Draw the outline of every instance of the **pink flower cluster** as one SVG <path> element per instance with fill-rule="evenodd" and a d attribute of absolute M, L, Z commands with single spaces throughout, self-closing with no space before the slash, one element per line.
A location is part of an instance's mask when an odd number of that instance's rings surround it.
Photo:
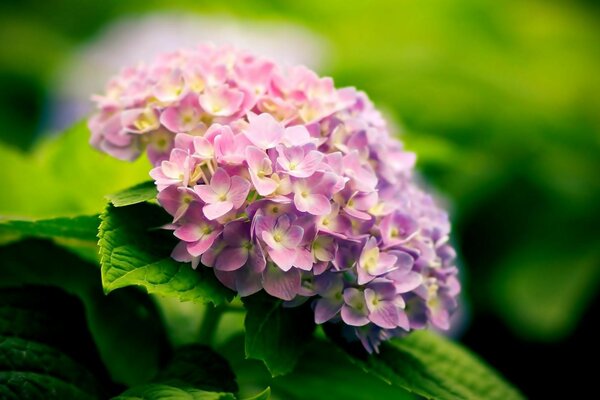
<path fill-rule="evenodd" d="M 384 121 L 365 94 L 352 88 L 336 89 L 331 78 L 321 78 L 305 67 L 283 68 L 268 60 L 229 48 L 203 46 L 162 56 L 153 63 L 126 69 L 109 83 L 106 95 L 94 97 L 100 111 L 91 118 L 92 145 L 120 159 L 133 160 L 145 150 L 154 166 L 150 174 L 158 186 L 158 202 L 174 217 L 170 227 L 180 241 L 171 255 L 177 260 L 212 269 L 220 282 L 245 297 L 261 290 L 293 304 L 309 300 L 313 304 L 316 323 L 343 322 L 362 342 L 368 351 L 376 350 L 381 340 L 432 324 L 446 330 L 460 289 L 454 264 L 455 252 L 447 242 L 450 228 L 447 216 L 410 178 L 416 157 L 389 135 Z"/>

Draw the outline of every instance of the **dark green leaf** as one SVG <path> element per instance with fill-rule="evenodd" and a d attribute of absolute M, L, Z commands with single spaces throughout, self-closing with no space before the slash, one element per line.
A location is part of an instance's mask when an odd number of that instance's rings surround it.
<path fill-rule="evenodd" d="M 98 268 L 45 241 L 27 240 L 0 248 L 0 257 L 2 264 L 0 271 L 0 287 L 27 284 L 40 284 L 57 286 L 79 297 L 84 302 L 88 323 L 101 355 L 114 380 L 128 384 L 136 384 L 150 379 L 157 371 L 162 349 L 166 341 L 164 331 L 156 308 L 148 296 L 134 288 L 127 288 L 105 297 L 102 290 Z M 61 323 L 49 321 L 42 329 L 47 337 L 51 327 L 60 327 Z"/>
<path fill-rule="evenodd" d="M 281 301 L 273 298 L 262 292 L 243 299 L 247 312 L 245 322 L 246 334 L 245 349 L 246 357 L 263 361 L 273 376 L 283 375 L 292 371 L 305 347 L 310 341 L 315 326 L 313 320 L 312 313 L 304 307 L 290 308 L 283 308 Z"/>
<path fill-rule="evenodd" d="M 245 400 L 269 400 L 271 395 L 271 391 L 270 387 L 267 387 L 266 389 L 259 393 L 253 396 L 246 398 L 242 399 Z"/>
<path fill-rule="evenodd" d="M 155 198 L 157 194 L 157 189 L 153 181 L 147 181 L 134 186 L 114 194 L 106 196 L 111 203 L 116 207 L 132 205 L 144 202 Z"/>
<path fill-rule="evenodd" d="M 116 289 L 132 285 L 143 286 L 148 292 L 166 296 L 174 296 L 183 301 L 222 303 L 233 298 L 233 292 L 223 286 L 215 277 L 213 271 L 207 268 L 192 269 L 190 264 L 177 262 L 169 256 L 176 242 L 171 233 L 158 229 L 169 221 L 169 216 L 158 206 L 146 203 L 141 203 L 133 206 L 118 208 L 109 205 L 101 217 L 101 223 L 99 232 L 102 270 L 102 281 L 105 292 L 108 293 Z"/>
<path fill-rule="evenodd" d="M 83 309 L 77 299 L 55 288 L 30 286 L 26 287 L 0 289 L 0 399 L 89 399 L 102 398 L 101 383 L 108 383 L 107 375 L 102 365 L 85 324 Z"/>
<path fill-rule="evenodd" d="M 241 395 L 248 395 L 265 386 L 271 386 L 274 398 L 290 400 L 330 400 L 334 399 L 357 400 L 374 400 L 389 399 L 402 400 L 415 398 L 403 389 L 389 384 L 374 376 L 366 373 L 358 366 L 351 362 L 346 354 L 333 343 L 320 339 L 315 339 L 309 344 L 292 373 L 274 378 L 270 374 L 261 361 L 244 359 L 244 335 L 239 335 L 224 344 L 219 350 L 229 361 L 236 374 Z"/>
<path fill-rule="evenodd" d="M 210 400 L 235 400 L 233 393 L 238 390 L 234 375 L 227 361 L 207 346 L 201 345 L 188 345 L 178 349 L 170 362 L 151 383 L 131 388 L 116 399 L 187 399 Z"/>
<path fill-rule="evenodd" d="M 497 400 L 519 399 L 523 398 L 521 394 L 481 360 L 464 348 L 434 333 L 426 331 L 412 332 L 405 338 L 392 340 L 382 344 L 379 354 L 370 356 L 364 361 L 356 361 L 367 371 L 373 373 L 388 382 L 430 399 L 480 399 Z"/>
<path fill-rule="evenodd" d="M 175 380 L 184 382 L 192 387 L 209 391 L 230 392 L 237 392 L 238 388 L 235 380 L 235 376 L 227 361 L 208 346 L 200 345 L 189 345 L 178 348 L 170 363 L 164 368 L 154 380 L 156 382 L 167 382 Z"/>

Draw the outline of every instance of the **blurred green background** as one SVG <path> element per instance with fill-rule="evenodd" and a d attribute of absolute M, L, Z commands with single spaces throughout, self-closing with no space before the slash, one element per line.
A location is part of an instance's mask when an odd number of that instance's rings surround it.
<path fill-rule="evenodd" d="M 272 36 L 279 46 L 317 68 L 319 73 L 333 76 L 338 86 L 353 85 L 366 92 L 396 123 L 408 148 L 418 153 L 418 169 L 451 210 L 455 242 L 460 251 L 465 291 L 460 338 L 531 397 L 541 397 L 576 378 L 582 391 L 594 384 L 576 364 L 590 349 L 597 348 L 600 269 L 600 8 L 592 1 L 503 0 L 494 2 L 473 0 L 392 1 L 244 1 L 237 2 L 76 0 L 30 1 L 0 3 L 0 176 L 3 186 L 0 202 L 0 217 L 35 217 L 99 212 L 104 195 L 147 178 L 147 165 L 144 160 L 128 166 L 89 149 L 86 137 L 70 135 L 55 138 L 48 134 L 77 113 L 67 108 L 83 100 L 72 94 L 91 86 L 84 75 L 75 75 L 68 66 L 77 61 L 90 42 L 97 43 L 115 20 L 134 21 L 161 14 L 200 15 L 206 21 L 236 24 L 239 37 L 251 33 L 243 31 L 277 23 L 280 31 Z M 91 77 L 96 71 L 93 57 L 86 64 Z M 104 54 L 110 54 L 111 40 L 104 40 Z M 296 36 L 288 39 L 286 25 Z M 111 62 L 119 65 L 118 51 Z M 308 47 L 301 45 L 305 34 Z"/>

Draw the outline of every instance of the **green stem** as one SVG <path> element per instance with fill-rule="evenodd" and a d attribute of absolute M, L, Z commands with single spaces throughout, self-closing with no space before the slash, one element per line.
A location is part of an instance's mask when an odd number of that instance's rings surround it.
<path fill-rule="evenodd" d="M 199 342 L 204 344 L 211 345 L 213 340 L 214 335 L 220 321 L 222 315 L 226 309 L 226 305 L 222 305 L 214 307 L 210 305 L 207 305 L 204 315 L 202 319 L 200 327 L 198 336 Z"/>

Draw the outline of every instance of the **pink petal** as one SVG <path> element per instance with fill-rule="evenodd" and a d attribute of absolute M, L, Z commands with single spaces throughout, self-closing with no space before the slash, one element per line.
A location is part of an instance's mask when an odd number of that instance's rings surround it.
<path fill-rule="evenodd" d="M 233 209 L 233 203 L 229 201 L 219 201 L 219 202 L 208 204 L 203 207 L 203 211 L 206 218 L 210 220 L 214 220 L 224 215 Z"/>
<path fill-rule="evenodd" d="M 277 182 L 270 178 L 265 178 L 267 177 L 259 178 L 251 169 L 250 175 L 252 182 L 255 188 L 259 195 L 263 196 L 267 196 L 272 194 L 276 190 L 278 186 Z"/>
<path fill-rule="evenodd" d="M 288 248 L 295 248 L 299 245 L 302 240 L 304 233 L 304 229 L 297 225 L 292 225 L 287 231 L 282 242 L 283 245 Z"/>
<path fill-rule="evenodd" d="M 397 327 L 399 322 L 398 310 L 396 306 L 390 302 L 384 301 L 379 303 L 377 307 L 369 313 L 369 320 L 380 327 L 388 329 L 392 329 Z"/>
<path fill-rule="evenodd" d="M 322 298 L 316 301 L 314 312 L 316 324 L 321 324 L 328 321 L 334 317 L 341 309 L 343 305 L 343 301 L 332 299 Z"/>
<path fill-rule="evenodd" d="M 254 145 L 262 149 L 274 148 L 278 144 L 279 144 L 283 136 L 284 130 L 283 126 L 268 113 L 263 113 L 257 116 L 254 114 L 248 113 L 249 125 L 244 134 Z"/>
<path fill-rule="evenodd" d="M 214 203 L 219 201 L 219 197 L 212 188 L 211 186 L 207 185 L 196 185 L 193 189 L 195 192 L 204 202 L 209 204 Z"/>
<path fill-rule="evenodd" d="M 233 204 L 236 209 L 242 206 L 242 205 L 246 200 L 251 186 L 249 182 L 245 179 L 236 175 L 231 178 L 231 186 L 228 194 L 228 198 Z"/>
<path fill-rule="evenodd" d="M 277 249 L 269 248 L 267 251 L 272 260 L 281 270 L 285 271 L 289 271 L 292 267 L 296 259 L 297 253 L 295 249 L 288 249 L 283 247 Z"/>
<path fill-rule="evenodd" d="M 185 224 L 177 228 L 174 232 L 174 236 L 183 241 L 188 242 L 194 242 L 202 238 L 204 234 L 201 229 L 198 225 L 193 223 L 188 223 L 190 224 Z"/>
<path fill-rule="evenodd" d="M 218 194 L 223 194 L 227 193 L 230 189 L 231 185 L 231 179 L 228 173 L 222 168 L 217 168 L 211 179 L 210 185 L 214 192 Z"/>
<path fill-rule="evenodd" d="M 300 212 L 307 212 L 313 215 L 328 215 L 331 211 L 331 205 L 329 199 L 323 195 L 319 194 L 310 194 L 307 196 L 303 196 L 297 192 L 294 197 L 294 203 Z"/>
<path fill-rule="evenodd" d="M 347 324 L 353 326 L 363 326 L 369 323 L 369 319 L 362 313 L 357 310 L 346 305 L 341 308 L 341 316 L 343 321 Z"/>
<path fill-rule="evenodd" d="M 313 266 L 313 257 L 310 251 L 303 248 L 299 248 L 296 253 L 296 259 L 294 263 L 294 267 L 298 268 L 305 271 L 310 271 Z"/>
<path fill-rule="evenodd" d="M 179 242 L 172 251 L 171 256 L 174 260 L 181 262 L 190 262 L 192 259 L 192 257 L 187 250 L 187 243 L 183 242 Z"/>
<path fill-rule="evenodd" d="M 308 153 L 297 167 L 298 172 L 302 171 L 302 176 L 294 175 L 290 170 L 289 174 L 294 176 L 301 177 L 308 177 L 312 175 L 316 170 L 319 166 L 323 158 L 323 153 L 318 151 L 314 150 Z"/>
<path fill-rule="evenodd" d="M 215 231 L 210 234 L 205 236 L 197 242 L 192 244 L 188 244 L 187 249 L 192 256 L 197 257 L 201 255 L 207 251 L 213 244 L 216 238 L 220 233 Z"/>
<path fill-rule="evenodd" d="M 217 259 L 215 267 L 216 269 L 224 271 L 232 271 L 236 270 L 240 268 L 247 262 L 248 258 L 248 250 L 244 248 L 240 247 L 233 247 L 231 248 L 227 248 L 220 253 Z"/>
<path fill-rule="evenodd" d="M 264 151 L 257 147 L 253 146 L 250 146 L 245 149 L 246 160 L 250 169 L 258 172 L 261 168 L 263 160 L 268 159 L 267 155 Z"/>
<path fill-rule="evenodd" d="M 224 85 L 216 88 L 207 88 L 198 98 L 200 106 L 207 112 L 213 115 L 224 117 L 231 116 L 239 110 L 244 98 L 244 93 L 236 89 L 231 89 Z"/>
<path fill-rule="evenodd" d="M 308 131 L 305 126 L 301 125 L 296 125 L 286 128 L 284 132 L 284 139 L 288 145 L 293 146 L 302 146 L 313 141 Z"/>
<path fill-rule="evenodd" d="M 263 285 L 266 292 L 271 295 L 278 298 L 289 301 L 293 299 L 297 295 L 300 290 L 301 284 L 301 276 L 300 271 L 296 269 L 292 269 L 286 272 L 273 265 L 267 265 L 266 269 L 263 273 Z"/>

